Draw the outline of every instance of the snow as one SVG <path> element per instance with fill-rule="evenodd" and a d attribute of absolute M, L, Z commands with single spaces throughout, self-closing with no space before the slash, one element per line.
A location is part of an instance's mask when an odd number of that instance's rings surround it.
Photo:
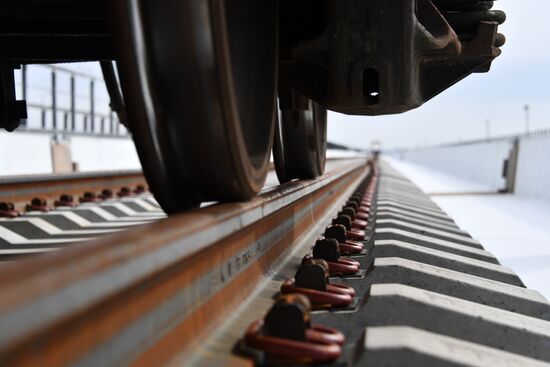
<path fill-rule="evenodd" d="M 511 268 L 516 272 L 528 287 L 540 291 L 546 298 L 550 298 L 550 202 L 517 195 L 490 193 L 489 187 L 438 171 L 392 158 L 383 158 L 428 194 L 449 215 L 454 219 L 458 226 L 465 230 L 482 243 L 486 249 L 494 254 L 502 264 Z"/>

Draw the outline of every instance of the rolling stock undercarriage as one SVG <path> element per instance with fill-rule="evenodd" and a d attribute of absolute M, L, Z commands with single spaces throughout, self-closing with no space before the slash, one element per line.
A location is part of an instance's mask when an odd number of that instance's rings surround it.
<path fill-rule="evenodd" d="M 374 115 L 404 112 L 419 106 L 471 73 L 488 71 L 506 39 L 496 29 L 505 19 L 504 12 L 492 10 L 493 1 L 467 0 L 345 0 L 305 1 L 205 0 L 200 1 L 88 0 L 11 0 L 0 3 L 0 126 L 12 132 L 26 116 L 25 101 L 16 99 L 13 74 L 21 64 L 87 61 L 101 61 L 113 107 L 131 131 L 148 181 L 164 211 L 172 213 L 198 206 L 203 201 L 248 199 L 260 190 L 266 177 L 272 147 L 278 177 L 283 182 L 298 178 L 313 178 L 323 173 L 326 147 L 326 109 L 351 114 Z M 123 101 L 112 65 L 116 61 Z"/>

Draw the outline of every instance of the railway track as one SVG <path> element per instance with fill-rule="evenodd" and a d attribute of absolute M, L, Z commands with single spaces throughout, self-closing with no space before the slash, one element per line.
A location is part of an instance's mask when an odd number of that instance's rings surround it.
<path fill-rule="evenodd" d="M 0 178 L 0 202 L 6 207 L 12 204 L 13 210 L 3 210 L 0 217 L 0 262 L 13 260 L 17 257 L 56 250 L 106 234 L 126 229 L 165 217 L 164 213 L 150 193 L 145 191 L 146 183 L 141 171 L 75 173 L 56 175 L 41 175 Z"/>
<path fill-rule="evenodd" d="M 103 235 L 124 230 L 167 217 L 152 195 L 146 191 L 146 183 L 141 171 L 105 171 L 107 172 L 76 173 L 57 175 L 41 175 L 0 178 L 0 205 L 12 204 L 19 215 L 15 218 L 0 210 L 0 263 L 13 260 L 17 257 L 52 251 L 75 245 Z M 279 184 L 272 168 L 262 192 L 268 192 Z M 327 163 L 327 169 L 338 167 L 342 158 L 333 157 Z M 32 201 L 39 201 L 36 206 L 30 207 Z M 204 203 L 204 207 L 215 203 Z"/>
<path fill-rule="evenodd" d="M 213 205 L 146 224 L 61 251 L 0 267 L 0 365 L 207 365 L 267 365 L 316 363 L 341 366 L 369 365 L 422 366 L 541 366 L 550 363 L 550 304 L 537 292 L 526 288 L 513 271 L 500 265 L 497 259 L 460 228 L 413 184 L 383 162 L 354 159 L 332 162 L 326 174 L 316 180 L 296 181 L 267 189 L 250 202 Z"/>
<path fill-rule="evenodd" d="M 59 200 L 61 195 L 69 195 L 74 197 L 76 205 L 79 198 L 87 192 L 96 193 L 106 190 L 111 190 L 113 198 L 118 196 L 115 194 L 125 187 L 130 188 L 136 188 L 140 186 L 146 187 L 146 181 L 141 171 L 133 170 L 126 171 L 114 171 L 79 173 L 51 174 L 20 176 L 4 177 L 0 178 L 0 202 L 10 202 L 14 204 L 16 210 L 24 211 L 27 204 L 29 204 L 34 198 L 39 197 L 49 202 L 53 206 L 54 201 Z"/>

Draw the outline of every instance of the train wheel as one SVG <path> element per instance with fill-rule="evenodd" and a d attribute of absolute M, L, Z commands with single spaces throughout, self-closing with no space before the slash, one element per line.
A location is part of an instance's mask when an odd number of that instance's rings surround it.
<path fill-rule="evenodd" d="M 205 201 L 227 201 L 247 199 L 256 194 L 264 184 L 268 168 L 275 123 L 278 38 L 277 1 L 237 0 L 201 0 L 197 1 L 147 0 L 113 1 L 113 23 L 117 53 L 117 59 L 130 127 L 146 177 L 157 199 L 165 211 L 172 213 L 194 207 Z"/>
<path fill-rule="evenodd" d="M 273 154 L 276 171 L 278 178 L 281 183 L 287 182 L 293 179 L 312 179 L 323 174 L 325 166 L 327 142 L 327 110 L 315 102 L 289 89 L 281 87 L 279 91 L 280 115 L 279 121 L 276 127 Z"/>

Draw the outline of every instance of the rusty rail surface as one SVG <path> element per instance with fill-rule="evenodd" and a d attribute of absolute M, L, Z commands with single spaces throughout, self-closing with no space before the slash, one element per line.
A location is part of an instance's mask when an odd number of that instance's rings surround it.
<path fill-rule="evenodd" d="M 232 203 L 215 205 L 172 217 L 125 232 L 102 238 L 83 246 L 0 267 L 0 365 L 30 365 L 53 366 L 72 364 L 85 366 L 154 365 L 177 363 L 187 365 L 192 362 L 249 365 L 253 362 L 230 353 L 235 341 L 224 336 L 222 345 L 215 341 L 222 325 L 234 317 L 234 312 L 255 293 L 269 285 L 277 269 L 322 225 L 326 225 L 352 191 L 370 171 L 365 158 L 340 162 L 334 170 L 315 180 L 288 183 L 266 192 L 247 203 Z M 255 307 L 255 312 L 264 312 L 273 301 L 268 298 Z M 231 331 L 237 335 L 243 335 L 245 329 Z"/>
<path fill-rule="evenodd" d="M 13 202 L 17 210 L 23 210 L 24 206 L 36 197 L 44 198 L 49 201 L 57 200 L 61 194 L 73 195 L 76 199 L 86 191 L 97 192 L 105 189 L 109 189 L 115 192 L 123 187 L 134 187 L 138 185 L 142 185 L 146 186 L 145 178 L 140 170 L 126 170 L 122 171 L 106 171 L 79 173 L 53 174 L 18 176 L 0 178 L 0 202 Z"/>

